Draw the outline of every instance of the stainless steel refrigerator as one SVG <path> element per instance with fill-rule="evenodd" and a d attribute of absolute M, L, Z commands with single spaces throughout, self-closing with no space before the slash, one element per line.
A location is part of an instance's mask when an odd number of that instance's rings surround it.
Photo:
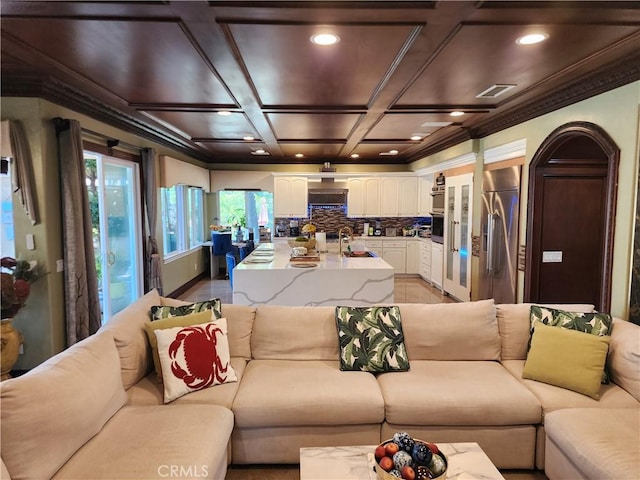
<path fill-rule="evenodd" d="M 482 188 L 482 220 L 480 254 L 479 299 L 487 299 L 494 298 L 496 303 L 516 303 L 519 219 L 519 206 L 521 166 L 514 166 L 505 168 L 484 172 Z"/>

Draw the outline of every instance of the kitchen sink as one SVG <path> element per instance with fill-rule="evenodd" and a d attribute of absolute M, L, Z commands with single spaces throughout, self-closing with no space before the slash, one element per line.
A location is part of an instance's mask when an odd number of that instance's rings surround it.
<path fill-rule="evenodd" d="M 343 251 L 343 255 L 349 257 L 359 258 L 370 257 L 378 257 L 375 253 L 368 251 L 351 252 L 347 251 Z"/>

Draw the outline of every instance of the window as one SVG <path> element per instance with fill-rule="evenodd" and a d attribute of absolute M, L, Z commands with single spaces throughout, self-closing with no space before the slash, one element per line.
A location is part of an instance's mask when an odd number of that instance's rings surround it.
<path fill-rule="evenodd" d="M 2 167 L 0 177 L 0 188 L 1 196 L 0 200 L 1 208 L 1 237 L 0 250 L 3 256 L 15 257 L 14 229 L 12 188 L 11 181 L 11 174 L 9 166 L 11 159 L 2 157 Z"/>
<path fill-rule="evenodd" d="M 165 258 L 180 254 L 190 249 L 198 247 L 204 242 L 204 194 L 202 188 L 178 185 L 167 188 L 161 188 L 164 254 Z"/>
<path fill-rule="evenodd" d="M 255 239 L 259 238 L 260 231 L 262 227 L 273 230 L 273 196 L 272 192 L 244 190 L 228 190 L 219 192 L 219 224 L 235 227 L 240 226 L 245 239 L 249 237 L 249 233 L 252 233 Z"/>

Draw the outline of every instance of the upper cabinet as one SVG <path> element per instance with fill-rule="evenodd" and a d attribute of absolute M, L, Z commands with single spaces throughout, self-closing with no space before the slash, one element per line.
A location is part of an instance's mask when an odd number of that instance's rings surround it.
<path fill-rule="evenodd" d="M 274 217 L 290 217 L 294 218 L 301 217 L 307 217 L 308 191 L 308 183 L 307 178 L 298 176 L 286 177 L 279 176 L 274 178 Z"/>
<path fill-rule="evenodd" d="M 379 178 L 375 177 L 357 177 L 348 179 L 348 193 L 347 208 L 349 217 L 372 217 L 379 216 L 380 194 L 380 185 Z"/>
<path fill-rule="evenodd" d="M 397 217 L 402 216 L 413 217 L 418 215 L 418 181 L 416 176 L 407 176 L 405 177 L 384 177 L 380 178 L 380 216 L 390 216 Z"/>
<path fill-rule="evenodd" d="M 431 215 L 432 209 L 432 196 L 431 196 L 433 184 L 433 180 L 432 176 L 422 176 L 418 178 L 418 216 L 426 216 Z"/>

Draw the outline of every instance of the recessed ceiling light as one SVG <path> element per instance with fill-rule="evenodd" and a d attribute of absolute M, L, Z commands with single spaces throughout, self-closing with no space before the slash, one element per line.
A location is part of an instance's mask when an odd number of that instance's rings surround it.
<path fill-rule="evenodd" d="M 244 137 L 243 135 L 243 140 L 246 141 L 251 141 L 255 140 L 255 137 L 251 135 L 245 135 Z"/>
<path fill-rule="evenodd" d="M 399 153 L 398 150 L 391 150 L 390 149 L 389 154 L 393 155 L 397 155 Z"/>
<path fill-rule="evenodd" d="M 422 140 L 425 135 L 423 134 L 413 134 L 410 138 L 410 140 L 414 141 L 418 141 Z"/>
<path fill-rule="evenodd" d="M 399 153 L 398 150 L 394 150 L 396 149 L 385 152 L 380 152 L 379 155 L 382 156 L 394 156 L 398 154 Z"/>
<path fill-rule="evenodd" d="M 516 43 L 520 45 L 529 45 L 539 43 L 544 41 L 548 39 L 549 35 L 545 33 L 534 33 L 532 34 L 525 35 L 516 39 Z"/>
<path fill-rule="evenodd" d="M 305 155 L 301 153 L 297 153 L 296 152 L 295 157 L 299 158 L 303 158 L 304 156 Z"/>
<path fill-rule="evenodd" d="M 323 46 L 334 45 L 340 41 L 340 37 L 334 34 L 325 32 L 321 33 L 315 34 L 310 37 L 310 41 L 315 44 Z"/>
<path fill-rule="evenodd" d="M 222 111 L 218 111 L 217 114 L 223 116 L 227 116 L 231 115 L 232 112 L 227 110 L 220 110 Z"/>
<path fill-rule="evenodd" d="M 350 157 L 356 159 L 354 158 L 359 158 L 360 155 L 356 153 L 354 153 L 350 155 Z"/>
<path fill-rule="evenodd" d="M 251 151 L 251 155 L 256 155 L 260 156 L 271 155 L 266 150 L 262 149 L 258 149 Z"/>
<path fill-rule="evenodd" d="M 466 113 L 462 111 L 454 111 L 450 113 L 450 116 L 457 117 L 462 116 Z"/>

